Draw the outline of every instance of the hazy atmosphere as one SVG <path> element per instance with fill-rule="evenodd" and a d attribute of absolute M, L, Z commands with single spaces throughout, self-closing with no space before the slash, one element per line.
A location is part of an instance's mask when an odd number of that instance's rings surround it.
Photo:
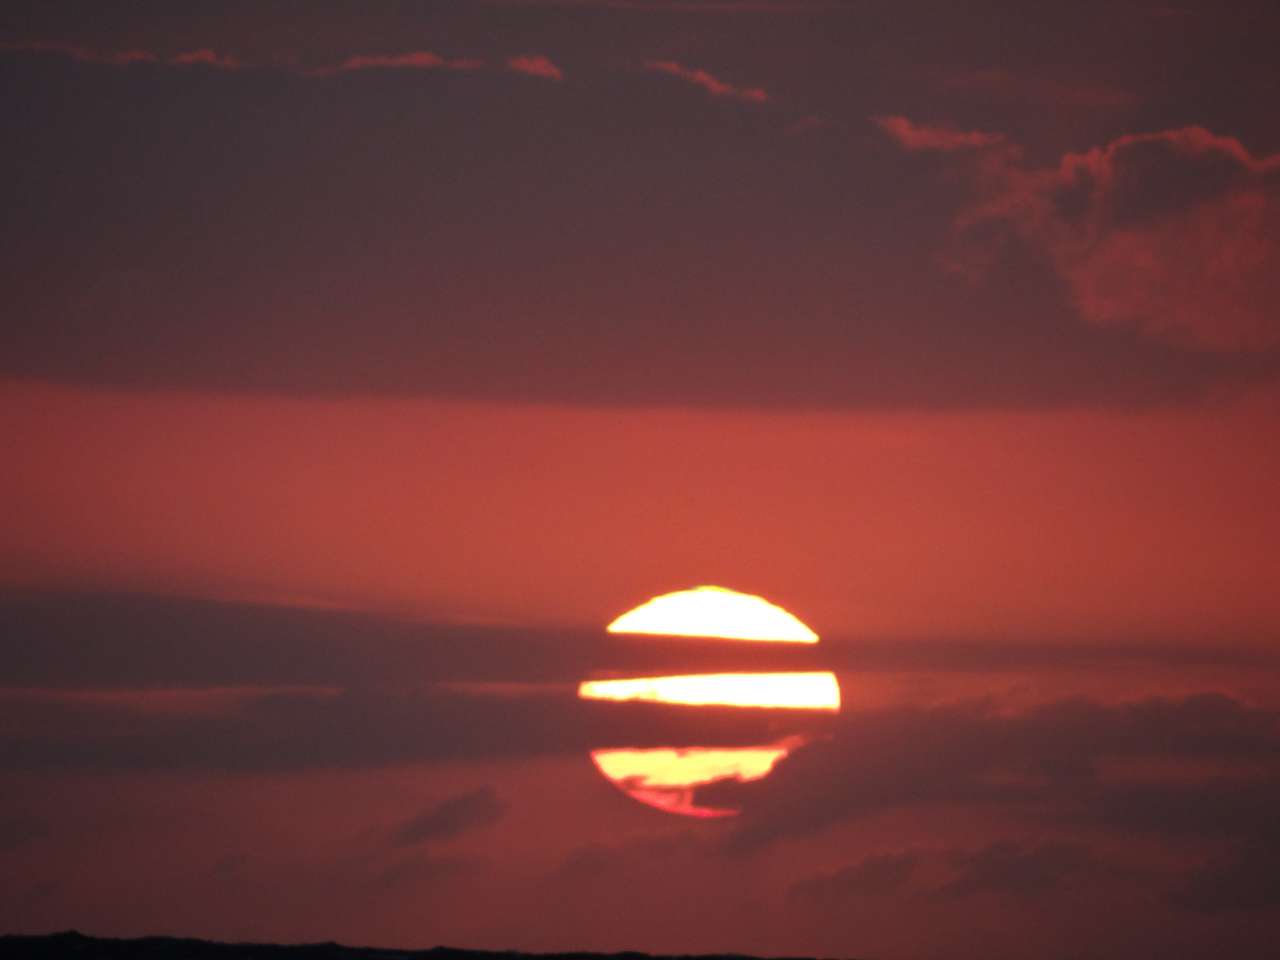
<path fill-rule="evenodd" d="M 222 940 L 882 958 L 1256 956 L 1272 948 L 1280 912 L 1280 244 L 1279 15 L 1272 4 L 642 0 L 9 4 L 1 11 L 0 450 L 0 933 L 174 934 Z M 651 598 L 675 593 L 798 635 L 605 627 Z M 707 675 L 810 678 L 782 708 L 741 693 L 706 700 Z M 665 688 L 621 704 L 586 695 L 582 681 L 702 677 L 692 702 Z"/>

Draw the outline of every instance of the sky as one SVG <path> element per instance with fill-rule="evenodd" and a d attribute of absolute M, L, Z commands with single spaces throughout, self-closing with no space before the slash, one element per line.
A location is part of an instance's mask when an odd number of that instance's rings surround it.
<path fill-rule="evenodd" d="M 529 0 L 226 3 L 7 3 L 0 12 L 0 304 L 0 931 L 493 948 L 896 958 L 1258 955 L 1280 922 L 1280 551 L 1280 131 L 1273 3 L 977 3 L 795 0 Z M 773 711 L 586 703 L 574 693 L 585 678 L 787 669 L 834 671 L 844 708 L 764 779 L 708 785 L 704 800 L 742 810 L 734 818 L 683 818 L 635 803 L 596 772 L 590 750 L 726 745 L 786 734 L 800 718 Z M 814 648 L 610 637 L 604 626 L 650 596 L 712 583 L 768 597 L 822 636 Z"/>

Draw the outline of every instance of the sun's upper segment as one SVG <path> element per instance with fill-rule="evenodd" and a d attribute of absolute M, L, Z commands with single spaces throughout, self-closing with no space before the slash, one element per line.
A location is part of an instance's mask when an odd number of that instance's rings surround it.
<path fill-rule="evenodd" d="M 795 616 L 761 597 L 714 586 L 699 587 L 658 596 L 618 617 L 607 628 L 609 633 L 702 637 L 756 641 L 816 643 L 819 637 Z"/>

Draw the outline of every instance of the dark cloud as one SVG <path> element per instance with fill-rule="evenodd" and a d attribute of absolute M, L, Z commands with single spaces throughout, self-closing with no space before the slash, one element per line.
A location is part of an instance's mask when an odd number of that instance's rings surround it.
<path fill-rule="evenodd" d="M 395 861 L 379 871 L 371 878 L 370 885 L 377 891 L 384 892 L 406 888 L 416 888 L 451 881 L 475 868 L 475 862 L 466 858 L 446 857 L 416 856 Z"/>
<path fill-rule="evenodd" d="M 638 866 L 668 868 L 673 860 L 701 858 L 709 849 L 712 842 L 698 830 L 669 829 L 661 834 L 615 843 L 592 842 L 575 848 L 561 861 L 556 870 L 557 876 L 574 883 L 596 884 L 602 881 L 632 874 Z"/>
<path fill-rule="evenodd" d="M 564 859 L 557 869 L 558 875 L 570 881 L 593 882 L 610 871 L 617 859 L 613 849 L 603 843 L 593 843 L 576 848 Z"/>
<path fill-rule="evenodd" d="M 492 825 L 502 818 L 509 807 L 492 786 L 487 785 L 476 790 L 449 797 L 406 822 L 395 831 L 394 838 L 398 845 L 410 845 L 431 841 L 451 839 L 461 834 Z"/>
<path fill-rule="evenodd" d="M 1273 828 L 1258 837 L 1251 837 L 1235 850 L 1197 869 L 1169 898 L 1175 907 L 1209 914 L 1251 911 L 1280 911 L 1280 872 L 1275 868 L 1280 854 L 1280 833 Z"/>
<path fill-rule="evenodd" d="M 1271 375 L 1274 364 L 1141 337 L 1129 325 L 1080 325 L 1059 272 L 1030 255 L 991 284 L 975 286 L 936 267 L 938 246 L 960 198 L 956 187 L 866 133 L 816 138 L 785 135 L 793 121 L 832 112 L 820 101 L 796 111 L 726 109 L 726 96 L 759 100 L 764 89 L 722 79 L 756 74 L 731 58 L 713 74 L 673 57 L 654 59 L 719 96 L 614 66 L 577 69 L 564 83 L 518 83 L 507 69 L 470 70 L 472 42 L 416 51 L 350 38 L 347 47 L 289 69 L 217 70 L 144 63 L 125 68 L 53 57 L 0 57 L 0 105 L 23 149 L 0 157 L 0 177 L 23 186 L 0 231 L 9 322 L 0 332 L 0 375 L 121 387 L 426 396 L 522 402 L 788 408 L 966 408 L 1175 402 L 1225 382 Z M 303 74 L 351 61 L 338 83 L 307 80 Z M 216 36 L 189 51 L 227 55 Z M 1265 215 L 1249 236 L 1265 238 Z"/>
<path fill-rule="evenodd" d="M 60 592 L 0 594 L 0 687 L 54 689 L 113 689 L 314 686 L 405 691 L 440 683 L 561 684 L 566 690 L 592 675 L 656 675 L 699 672 L 831 670 L 844 674 L 862 671 L 999 672 L 1030 669 L 1125 668 L 1146 664 L 1169 668 L 1228 667 L 1273 672 L 1280 668 L 1280 654 L 1263 647 L 1108 638 L 1094 642 L 1000 642 L 963 637 L 942 637 L 919 640 L 829 637 L 816 646 L 745 645 L 711 641 L 620 638 L 598 629 L 468 625 L 412 620 L 360 612 L 159 596 Z"/>
<path fill-rule="evenodd" d="M 0 853 L 6 853 L 43 836 L 46 832 L 45 824 L 39 819 L 33 816 L 22 814 L 0 814 Z"/>
<path fill-rule="evenodd" d="M 1090 849 L 1080 844 L 1051 843 L 1029 848 L 1016 843 L 1004 841 L 994 843 L 978 850 L 953 853 L 950 858 L 957 876 L 935 893 L 940 896 L 957 897 L 983 893 L 991 893 L 1021 897 L 1034 897 L 1054 892 L 1070 881 L 1095 878 L 1109 872 L 1096 858 Z"/>
<path fill-rule="evenodd" d="M 1010 714 L 992 704 L 972 703 L 926 710 L 891 710 L 846 718 L 832 737 L 796 751 L 763 782 L 709 787 L 700 802 L 741 802 L 747 812 L 729 847 L 740 852 L 893 809 L 935 803 L 1000 810 L 1029 823 L 1089 824 L 1168 837 L 1192 835 L 1223 837 L 1257 834 L 1269 821 L 1265 811 L 1280 800 L 1280 729 L 1275 712 L 1248 706 L 1221 695 L 1206 694 L 1177 700 L 1156 699 L 1113 705 L 1081 700 L 1057 702 Z M 1152 763 L 1170 768 L 1165 776 L 1143 779 L 1114 773 Z M 1203 763 L 1212 765 L 1208 772 L 1196 772 Z"/>
<path fill-rule="evenodd" d="M 839 908 L 854 900 L 890 896 L 949 900 L 979 895 L 992 895 L 1023 900 L 1059 896 L 1092 885 L 1106 885 L 1129 880 L 1128 871 L 1105 861 L 1092 847 L 1076 842 L 1055 841 L 1033 844 L 998 839 L 980 847 L 963 849 L 909 849 L 891 853 L 873 854 L 839 870 L 816 875 L 793 884 L 788 894 L 792 899 L 827 908 Z"/>
<path fill-rule="evenodd" d="M 827 834 L 884 816 L 984 822 L 1021 835 L 1018 839 L 994 839 L 973 847 L 910 848 L 870 855 L 844 868 L 801 879 L 790 890 L 794 901 L 832 910 L 887 893 L 941 904 L 983 896 L 1013 900 L 1021 911 L 1035 901 L 1057 907 L 1111 897 L 1208 915 L 1269 917 L 1280 905 L 1273 866 L 1277 849 L 1274 813 L 1280 800 L 1280 715 L 1215 694 L 1112 705 L 1070 700 L 1015 713 L 978 704 L 926 711 L 889 711 L 853 718 L 832 739 L 797 750 L 763 782 L 709 787 L 698 801 L 743 803 L 746 814 L 723 850 L 738 856 L 801 837 Z"/>
<path fill-rule="evenodd" d="M 49 688 L 201 688 L 225 686 L 337 685 L 343 688 L 415 689 L 426 684 L 450 682 L 575 684 L 595 673 L 653 674 L 739 670 L 813 670 L 827 665 L 825 649 L 783 649 L 773 645 L 743 646 L 716 641 L 618 638 L 600 629 L 469 625 L 411 620 L 360 612 L 142 595 L 53 592 L 33 594 L 0 594 L 0 687 Z M 887 644 L 878 654 L 893 656 Z M 996 653 L 978 651 L 979 659 Z"/>
<path fill-rule="evenodd" d="M 793 885 L 788 895 L 795 899 L 822 904 L 838 904 L 845 899 L 897 894 L 910 880 L 921 859 L 920 855 L 910 852 L 873 855 L 840 870 L 806 879 Z"/>
<path fill-rule="evenodd" d="M 15 771 L 87 770 L 100 772 L 154 770 L 276 773 L 312 769 L 366 769 L 413 762 L 439 762 L 582 754 L 595 747 L 659 747 L 674 744 L 737 745 L 765 742 L 802 728 L 814 719 L 801 714 L 790 725 L 776 711 L 635 704 L 584 703 L 571 691 L 534 691 L 515 694 L 472 692 L 429 686 L 414 692 L 262 690 L 234 694 L 215 704 L 171 692 L 157 710 L 145 692 L 102 698 L 90 694 L 52 697 L 13 695 L 0 696 L 11 725 L 0 734 L 0 769 Z"/>

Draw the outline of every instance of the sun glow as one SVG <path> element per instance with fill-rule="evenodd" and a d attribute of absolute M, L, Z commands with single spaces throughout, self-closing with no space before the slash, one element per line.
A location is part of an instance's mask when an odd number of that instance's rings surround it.
<path fill-rule="evenodd" d="M 819 637 L 791 613 L 761 597 L 714 586 L 699 587 L 658 596 L 618 617 L 607 628 L 609 633 L 701 637 L 774 642 L 817 643 Z"/>
<path fill-rule="evenodd" d="M 584 681 L 579 685 L 579 697 L 590 700 L 633 701 L 700 706 L 719 706 L 838 711 L 840 707 L 840 689 L 835 676 L 829 672 L 803 673 L 713 674 Z"/>

